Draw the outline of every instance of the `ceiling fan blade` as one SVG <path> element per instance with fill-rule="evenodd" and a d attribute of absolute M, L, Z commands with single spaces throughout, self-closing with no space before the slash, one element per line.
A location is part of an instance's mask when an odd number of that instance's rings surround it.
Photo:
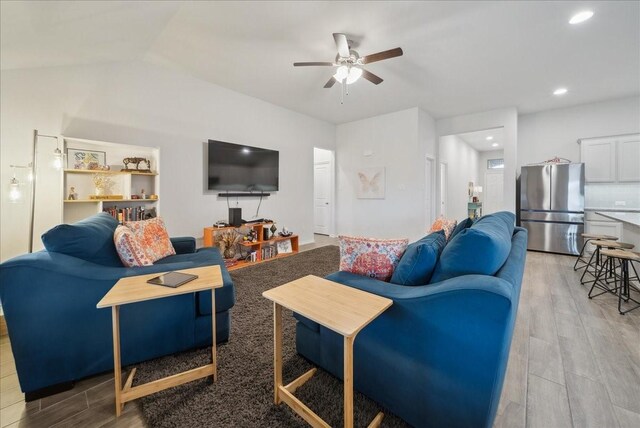
<path fill-rule="evenodd" d="M 383 79 L 376 75 L 364 69 L 363 70 L 362 77 L 367 80 L 377 85 L 383 82 Z"/>
<path fill-rule="evenodd" d="M 393 49 L 365 56 L 362 58 L 363 64 L 367 64 L 379 61 L 396 57 L 404 55 L 401 47 Z"/>
<path fill-rule="evenodd" d="M 330 88 L 338 81 L 332 76 L 328 82 L 324 85 L 324 88 Z"/>
<path fill-rule="evenodd" d="M 349 48 L 347 38 L 345 34 L 339 33 L 333 33 L 334 40 L 340 57 L 347 58 L 350 56 Z"/>
<path fill-rule="evenodd" d="M 292 64 L 295 66 L 332 66 L 336 65 L 332 62 L 296 62 Z"/>

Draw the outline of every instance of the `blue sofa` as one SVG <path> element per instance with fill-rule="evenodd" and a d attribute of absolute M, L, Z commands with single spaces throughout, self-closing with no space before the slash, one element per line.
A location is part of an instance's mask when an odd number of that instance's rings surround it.
<path fill-rule="evenodd" d="M 468 229 L 461 231 L 446 244 L 435 267 L 431 283 L 417 286 L 396 285 L 345 272 L 337 272 L 326 277 L 336 282 L 392 299 L 393 305 L 357 335 L 354 347 L 354 374 L 355 388 L 416 427 L 492 427 L 501 394 L 518 304 L 527 248 L 527 231 L 521 228 L 514 228 L 515 217 L 509 212 L 481 218 Z M 297 314 L 296 343 L 298 353 L 339 378 L 343 377 L 343 341 L 341 336 Z M 475 270 L 497 270 L 492 274 L 473 274 L 468 272 Z"/>
<path fill-rule="evenodd" d="M 31 399 L 71 386 L 73 381 L 113 369 L 111 310 L 96 308 L 96 304 L 120 278 L 137 275 L 212 265 L 221 265 L 224 286 L 216 291 L 217 342 L 228 341 L 230 328 L 230 310 L 235 303 L 235 289 L 218 250 L 214 248 L 196 249 L 195 238 L 171 238 L 177 254 L 157 261 L 153 266 L 131 268 L 123 267 L 117 255 L 112 236 L 118 222 L 103 212 L 73 225 L 59 225 L 42 236 L 47 250 L 19 256 L 0 264 L 0 296 L 10 337 L 21 389 Z M 211 292 L 200 292 L 122 306 L 120 314 L 122 364 L 127 365 L 194 348 L 211 345 Z"/>

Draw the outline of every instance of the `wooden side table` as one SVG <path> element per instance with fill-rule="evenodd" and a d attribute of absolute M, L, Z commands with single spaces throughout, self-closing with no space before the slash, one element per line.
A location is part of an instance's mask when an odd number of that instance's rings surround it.
<path fill-rule="evenodd" d="M 208 266 L 197 268 L 181 270 L 181 272 L 197 275 L 198 278 L 177 288 L 148 284 L 146 281 L 163 273 L 158 273 L 121 278 L 98 303 L 97 308 L 112 307 L 115 391 L 116 416 L 120 416 L 126 402 L 211 375 L 213 380 L 217 380 L 216 330 L 215 289 L 222 287 L 223 283 L 221 271 L 219 266 Z M 121 366 L 119 310 L 121 305 L 197 292 L 211 289 L 212 295 L 212 363 L 151 382 L 133 387 L 132 383 L 137 368 L 132 369 L 123 387 L 122 385 Z"/>
<path fill-rule="evenodd" d="M 276 405 L 284 402 L 313 427 L 329 427 L 329 425 L 292 394 L 316 373 L 315 367 L 286 386 L 282 384 L 282 307 L 287 308 L 322 325 L 327 328 L 343 336 L 344 344 L 344 427 L 353 428 L 353 347 L 355 338 L 359 331 L 392 305 L 392 300 L 310 275 L 264 292 L 262 296 L 274 302 L 274 401 Z M 384 414 L 380 411 L 368 427 L 379 427 Z"/>

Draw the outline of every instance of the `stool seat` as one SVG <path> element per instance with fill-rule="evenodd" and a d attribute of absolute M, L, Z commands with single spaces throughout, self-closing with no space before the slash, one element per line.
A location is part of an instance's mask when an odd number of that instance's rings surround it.
<path fill-rule="evenodd" d="M 636 261 L 640 261 L 640 253 L 633 252 L 619 249 L 603 249 L 599 252 L 604 256 L 611 257 L 622 259 Z"/>
<path fill-rule="evenodd" d="M 594 239 L 603 240 L 616 241 L 620 238 L 614 236 L 608 235 L 592 234 L 586 233 L 582 233 L 581 236 L 586 239 Z"/>
<path fill-rule="evenodd" d="M 598 247 L 604 247 L 612 249 L 633 249 L 634 245 L 633 244 L 603 240 L 600 240 L 592 242 L 592 244 Z"/>

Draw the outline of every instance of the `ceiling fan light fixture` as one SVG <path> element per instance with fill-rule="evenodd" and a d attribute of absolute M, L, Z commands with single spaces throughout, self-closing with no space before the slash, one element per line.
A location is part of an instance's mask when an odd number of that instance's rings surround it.
<path fill-rule="evenodd" d="M 338 67 L 333 77 L 338 81 L 341 82 L 348 77 L 349 73 L 349 71 L 348 67 L 343 65 L 343 66 Z"/>
<path fill-rule="evenodd" d="M 355 83 L 362 75 L 363 73 L 362 69 L 357 67 L 354 67 L 350 68 L 349 73 L 347 77 L 346 83 L 349 84 Z"/>

